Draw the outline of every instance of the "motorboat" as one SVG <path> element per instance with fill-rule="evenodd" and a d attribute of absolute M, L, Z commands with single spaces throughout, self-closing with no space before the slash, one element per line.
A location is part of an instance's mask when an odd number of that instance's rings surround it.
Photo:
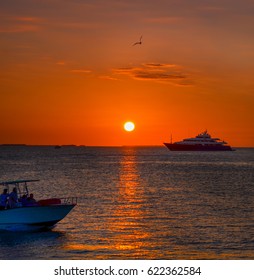
<path fill-rule="evenodd" d="M 172 143 L 172 139 L 170 143 L 164 143 L 164 144 L 169 150 L 174 151 L 233 151 L 233 149 L 224 141 L 222 141 L 218 138 L 212 138 L 210 134 L 206 131 L 203 132 L 197 135 L 196 137 L 183 139 L 182 141 Z"/>
<path fill-rule="evenodd" d="M 3 186 L 3 195 L 5 192 L 5 196 L 0 195 L 1 210 L 0 211 L 0 230 L 15 231 L 49 229 L 53 227 L 67 215 L 77 204 L 77 197 L 51 198 L 35 201 L 32 194 L 29 192 L 28 183 L 40 181 L 38 180 L 17 180 L 15 181 L 11 181 L 1 182 L 0 185 Z M 16 200 L 13 204 L 12 197 L 12 192 L 15 191 Z M 3 199 L 1 201 L 1 197 L 6 199 L 3 204 Z"/>

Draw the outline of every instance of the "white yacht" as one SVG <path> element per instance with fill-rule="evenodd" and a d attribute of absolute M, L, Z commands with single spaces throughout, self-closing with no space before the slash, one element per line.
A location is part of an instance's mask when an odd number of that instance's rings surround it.
<path fill-rule="evenodd" d="M 202 133 L 198 134 L 196 137 L 183 139 L 182 141 L 171 143 L 164 143 L 164 144 L 169 150 L 174 151 L 233 151 L 233 149 L 224 141 L 222 141 L 218 138 L 212 138 L 210 134 L 208 134 L 207 130 Z"/>

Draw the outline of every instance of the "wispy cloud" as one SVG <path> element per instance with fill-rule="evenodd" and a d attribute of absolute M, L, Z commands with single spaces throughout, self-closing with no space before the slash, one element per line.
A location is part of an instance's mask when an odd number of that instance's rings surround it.
<path fill-rule="evenodd" d="M 83 74 L 89 74 L 93 71 L 85 69 L 84 69 L 74 69 L 69 71 L 72 73 Z"/>
<path fill-rule="evenodd" d="M 3 16 L 1 22 L 0 33 L 13 33 L 32 32 L 37 31 L 40 27 L 40 26 L 43 21 L 43 19 L 36 17 L 19 17 L 7 16 Z"/>
<path fill-rule="evenodd" d="M 37 23 L 42 22 L 42 19 L 37 17 L 15 17 L 14 20 L 21 22 Z"/>
<path fill-rule="evenodd" d="M 184 72 L 181 66 L 173 64 L 150 63 L 146 63 L 136 67 L 128 67 L 118 68 L 113 70 L 114 75 L 125 75 L 136 80 L 147 81 L 153 81 L 157 82 L 170 83 L 177 86 L 189 86 L 194 84 L 191 78 L 188 74 Z"/>
<path fill-rule="evenodd" d="M 109 80 L 114 80 L 112 81 L 120 80 L 118 78 L 108 75 L 104 75 L 99 77 L 100 79 Z"/>
<path fill-rule="evenodd" d="M 67 64 L 66 63 L 65 61 L 57 61 L 56 64 L 59 65 L 63 66 Z"/>

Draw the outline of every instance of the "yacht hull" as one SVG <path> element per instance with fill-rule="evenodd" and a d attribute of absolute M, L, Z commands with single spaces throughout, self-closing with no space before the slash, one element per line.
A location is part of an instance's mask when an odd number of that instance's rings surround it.
<path fill-rule="evenodd" d="M 192 145 L 184 144 L 164 143 L 164 144 L 169 150 L 174 151 L 233 151 L 233 150 L 230 146 L 222 145 L 224 146 L 218 145 L 204 145 L 198 144 Z"/>
<path fill-rule="evenodd" d="M 37 230 L 47 228 L 51 228 L 57 223 L 61 220 L 74 208 L 76 204 L 67 204 L 65 205 L 59 205 L 37 206 L 15 208 L 2 210 L 0 212 L 0 230 L 18 231 L 23 230 Z"/>

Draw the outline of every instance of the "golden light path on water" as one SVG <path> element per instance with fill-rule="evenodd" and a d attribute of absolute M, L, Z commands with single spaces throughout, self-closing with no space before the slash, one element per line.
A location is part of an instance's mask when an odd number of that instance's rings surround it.
<path fill-rule="evenodd" d="M 117 237 L 114 246 L 119 250 L 133 250 L 133 255 L 138 258 L 143 256 L 139 254 L 140 250 L 145 244 L 145 240 L 149 239 L 150 235 L 149 233 L 143 225 L 143 220 L 145 215 L 143 206 L 144 202 L 144 192 L 143 187 L 140 183 L 137 167 L 137 163 L 136 155 L 133 155 L 133 150 L 129 156 L 128 152 L 124 155 L 120 165 L 119 192 L 119 207 L 116 209 L 113 222 L 111 225 L 111 230 L 117 233 Z"/>
<path fill-rule="evenodd" d="M 132 155 L 134 151 L 131 149 L 126 150 L 120 162 L 120 166 L 117 201 L 115 201 L 116 206 L 113 213 L 105 222 L 105 229 L 113 234 L 114 238 L 110 241 L 108 240 L 103 244 L 93 244 L 95 245 L 81 243 L 69 244 L 65 244 L 65 250 L 76 250 L 74 251 L 95 250 L 100 251 L 109 250 L 119 252 L 124 255 L 125 250 L 134 258 L 143 258 L 143 252 L 145 247 L 149 248 L 152 244 L 146 244 L 151 235 L 145 226 L 143 220 L 146 214 L 144 204 L 144 190 L 140 183 L 137 167 L 137 162 L 136 155 Z M 109 258 L 105 255 L 101 254 L 102 255 L 98 258 L 105 259 Z"/>

